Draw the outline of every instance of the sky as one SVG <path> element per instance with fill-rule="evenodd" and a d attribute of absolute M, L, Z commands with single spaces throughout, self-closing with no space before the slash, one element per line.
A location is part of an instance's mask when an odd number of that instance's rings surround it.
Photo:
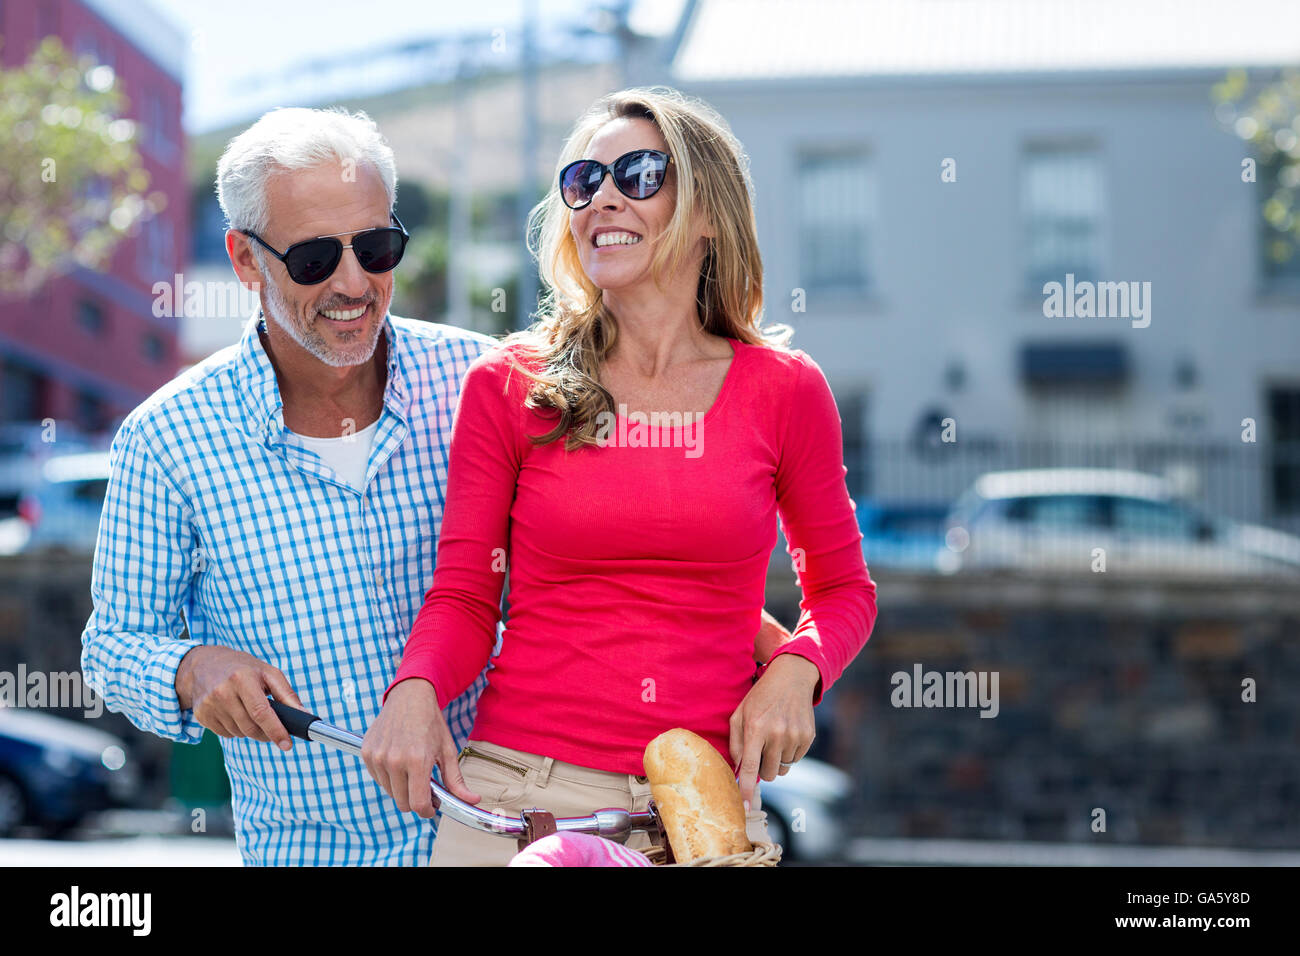
<path fill-rule="evenodd" d="M 306 62 L 335 59 L 347 69 L 341 79 L 350 94 L 400 86 L 412 68 L 411 62 L 393 61 L 374 65 L 364 62 L 369 52 L 390 44 L 465 32 L 500 33 L 504 45 L 516 40 L 525 0 L 474 0 L 468 3 L 439 0 L 223 0 L 212 3 L 195 0 L 148 0 L 189 38 L 185 95 L 185 127 L 192 134 L 234 123 L 284 101 L 311 98 L 329 80 L 310 70 L 294 69 Z M 636 0 L 632 26 L 644 32 L 667 33 L 675 23 L 684 0 Z M 587 23 L 592 0 L 536 0 L 540 23 Z M 346 66 L 350 56 L 358 61 L 355 69 Z"/>

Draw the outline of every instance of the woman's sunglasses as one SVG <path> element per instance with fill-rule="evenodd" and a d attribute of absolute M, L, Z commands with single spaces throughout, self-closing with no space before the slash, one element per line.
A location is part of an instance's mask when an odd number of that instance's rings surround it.
<path fill-rule="evenodd" d="M 291 279 L 298 284 L 313 285 L 324 281 L 330 277 L 341 261 L 344 249 L 351 248 L 361 267 L 367 272 L 378 274 L 390 271 L 401 261 L 409 235 L 395 214 L 389 214 L 396 227 L 379 228 L 355 234 L 350 244 L 345 245 L 336 236 L 348 234 L 343 233 L 315 238 L 294 244 L 281 254 L 253 232 L 245 231 L 245 235 L 259 243 L 283 263 Z"/>
<path fill-rule="evenodd" d="M 589 159 L 579 160 L 564 166 L 559 175 L 560 193 L 565 204 L 573 210 L 584 208 L 591 203 L 607 172 L 611 174 L 615 185 L 621 193 L 632 199 L 647 199 L 657 193 L 664 182 L 666 170 L 671 158 L 666 152 L 649 149 L 640 149 L 625 154 L 607 165 Z"/>

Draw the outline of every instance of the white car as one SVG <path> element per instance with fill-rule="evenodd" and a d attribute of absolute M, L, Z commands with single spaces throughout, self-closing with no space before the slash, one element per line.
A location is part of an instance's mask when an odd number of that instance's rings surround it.
<path fill-rule="evenodd" d="M 39 466 L 38 477 L 20 498 L 17 519 L 0 520 L 0 554 L 23 550 L 32 551 L 52 549 L 88 554 L 94 551 L 109 478 L 109 453 L 100 451 L 53 456 Z M 11 524 L 15 521 L 25 522 L 26 538 L 21 528 Z"/>
<path fill-rule="evenodd" d="M 1064 468 L 985 473 L 958 501 L 945 521 L 945 540 L 936 557 L 936 569 L 947 574 L 966 568 L 994 568 L 1036 571 L 1091 571 L 1101 559 L 1107 572 L 1131 571 L 1202 576 L 1300 575 L 1300 537 L 1260 526 L 1210 517 L 1178 499 L 1172 480 L 1138 472 L 1104 469 Z"/>
<path fill-rule="evenodd" d="M 0 556 L 17 554 L 27 546 L 31 536 L 31 525 L 21 517 L 14 515 L 6 517 L 0 517 Z"/>
<path fill-rule="evenodd" d="M 785 774 L 759 784 L 759 796 L 767 816 L 768 836 L 783 847 L 782 862 L 821 863 L 838 861 L 843 858 L 848 838 L 846 807 L 852 788 L 851 778 L 837 767 L 805 756 Z"/>

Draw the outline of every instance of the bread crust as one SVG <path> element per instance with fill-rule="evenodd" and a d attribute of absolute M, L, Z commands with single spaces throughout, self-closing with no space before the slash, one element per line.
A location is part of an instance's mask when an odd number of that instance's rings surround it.
<path fill-rule="evenodd" d="M 644 764 L 654 801 L 659 810 L 674 855 L 678 862 L 752 851 L 752 845 L 746 835 L 746 814 L 739 788 L 730 767 L 714 747 L 701 737 L 688 730 L 677 728 L 661 734 L 646 746 Z"/>

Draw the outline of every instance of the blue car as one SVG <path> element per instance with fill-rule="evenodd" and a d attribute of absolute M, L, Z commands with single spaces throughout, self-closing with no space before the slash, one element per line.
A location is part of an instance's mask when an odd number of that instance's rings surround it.
<path fill-rule="evenodd" d="M 89 814 L 125 805 L 137 790 L 137 776 L 121 739 L 78 723 L 26 709 L 0 706 L 0 836 L 11 836 L 22 826 L 32 826 L 52 836 L 71 830 Z"/>
<path fill-rule="evenodd" d="M 902 502 L 885 504 L 865 501 L 857 506 L 858 523 L 863 535 L 864 556 L 870 568 L 933 571 L 936 551 L 943 542 L 944 522 L 950 507 L 947 503 L 919 502 Z"/>

